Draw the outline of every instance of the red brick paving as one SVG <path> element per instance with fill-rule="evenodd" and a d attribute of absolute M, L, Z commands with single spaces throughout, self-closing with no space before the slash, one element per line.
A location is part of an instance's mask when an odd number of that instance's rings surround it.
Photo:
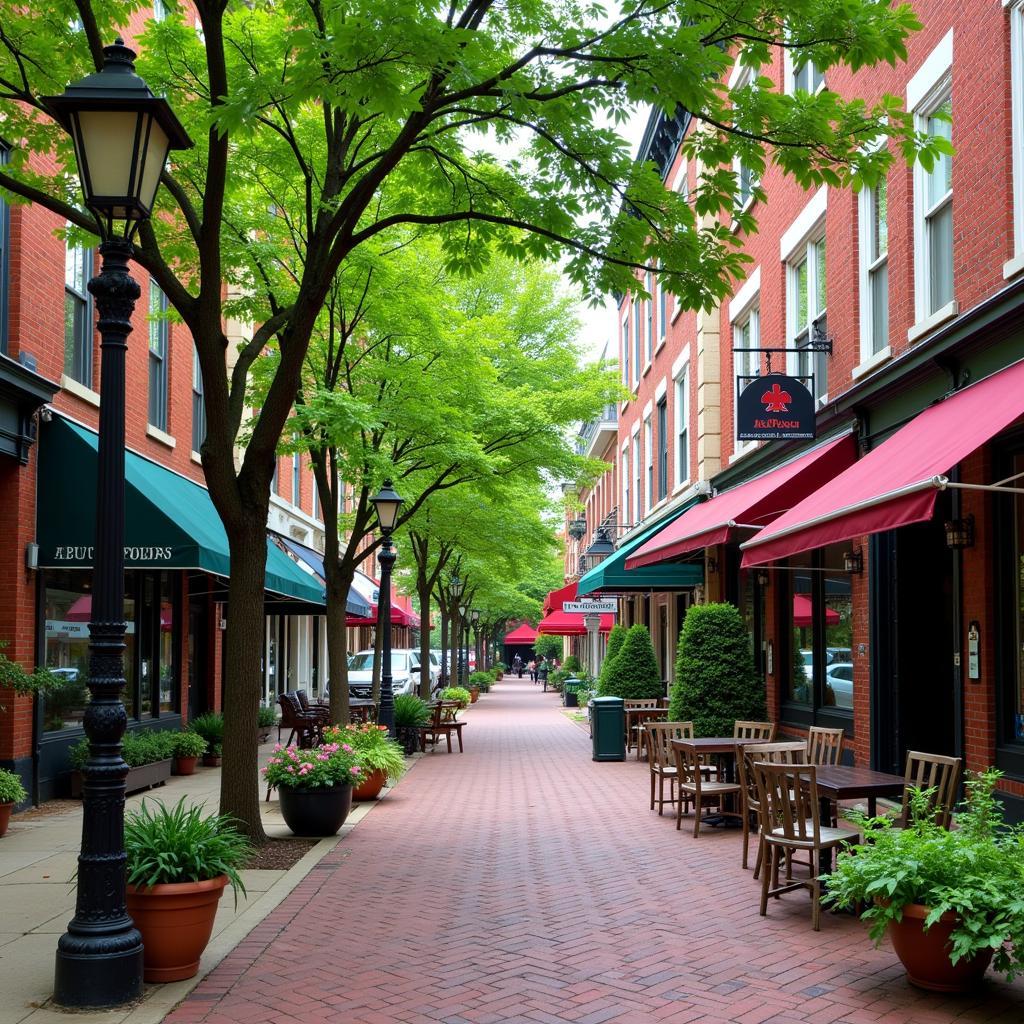
<path fill-rule="evenodd" d="M 927 995 L 909 987 L 890 948 L 872 949 L 863 925 L 848 916 L 824 914 L 821 933 L 811 931 L 809 899 L 799 892 L 772 902 L 767 919 L 758 916 L 758 886 L 740 865 L 739 832 L 708 829 L 697 841 L 648 809 L 645 765 L 591 762 L 588 736 L 556 709 L 557 698 L 526 682 L 504 680 L 467 715 L 465 754 L 431 754 L 165 1019 L 170 1024 L 279 1024 L 290 1021 L 365 1024 L 690 1024 L 942 1024 L 984 1021 L 1024 1023 L 1024 985 L 991 979 L 976 997 Z"/>

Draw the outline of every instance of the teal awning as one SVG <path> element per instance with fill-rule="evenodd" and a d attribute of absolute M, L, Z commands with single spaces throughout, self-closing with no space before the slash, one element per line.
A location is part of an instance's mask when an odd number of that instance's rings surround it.
<path fill-rule="evenodd" d="M 125 454 L 125 568 L 194 569 L 229 578 L 230 558 L 226 533 L 207 490 L 197 483 L 127 450 Z M 50 423 L 42 426 L 39 448 L 38 519 L 39 566 L 47 568 L 92 568 L 95 537 L 95 513 L 98 434 L 56 415 Z M 323 607 L 324 589 L 268 538 L 266 542 L 266 591 Z"/>
<path fill-rule="evenodd" d="M 578 582 L 577 593 L 579 597 L 598 591 L 616 592 L 637 591 L 670 591 L 704 584 L 703 564 L 685 563 L 662 563 L 631 570 L 625 570 L 625 559 L 637 548 L 678 518 L 695 503 L 691 502 L 673 512 L 655 526 L 628 541 L 597 566 L 582 576 Z"/>

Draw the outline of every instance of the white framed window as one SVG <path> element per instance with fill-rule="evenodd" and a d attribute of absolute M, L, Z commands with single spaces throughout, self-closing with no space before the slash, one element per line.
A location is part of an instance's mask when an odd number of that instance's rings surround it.
<path fill-rule="evenodd" d="M 687 362 L 674 378 L 674 417 L 675 439 L 674 467 L 675 471 L 675 487 L 678 488 L 688 482 L 690 477 L 689 427 L 690 409 L 689 384 L 689 363 Z"/>
<path fill-rule="evenodd" d="M 630 481 L 629 441 L 627 441 L 623 446 L 621 454 L 620 469 L 620 475 L 622 483 L 622 520 L 628 521 L 631 509 L 630 498 L 631 500 Z"/>
<path fill-rule="evenodd" d="M 633 306 L 633 323 L 634 351 L 633 370 L 634 382 L 638 384 L 642 374 L 643 336 L 643 304 L 638 297 L 634 297 Z"/>
<path fill-rule="evenodd" d="M 760 321 L 760 309 L 756 295 L 752 304 L 748 305 L 733 323 L 734 370 L 737 378 L 759 376 L 761 372 L 761 353 L 746 350 L 757 348 L 761 346 Z M 756 446 L 756 442 L 735 440 L 734 451 L 737 455 L 744 453 Z M 754 383 L 750 381 L 736 381 L 735 399 L 742 389 Z M 738 402 L 734 399 L 734 440 L 738 431 L 737 408 Z"/>
<path fill-rule="evenodd" d="M 149 287 L 149 360 L 148 389 L 148 423 L 161 431 L 166 431 L 168 423 L 168 341 L 169 329 L 167 296 L 155 281 L 150 278 Z"/>
<path fill-rule="evenodd" d="M 628 313 L 623 317 L 622 324 L 622 384 L 628 389 L 630 381 L 630 322 Z"/>
<path fill-rule="evenodd" d="M 908 331 L 908 339 L 913 341 L 957 312 L 954 295 L 953 248 L 953 196 L 952 157 L 940 154 L 929 171 L 919 163 L 915 164 L 913 174 L 915 325 Z M 932 137 L 951 139 L 953 34 L 951 29 L 927 58 L 907 85 L 907 109 L 913 112 L 915 129 Z"/>
<path fill-rule="evenodd" d="M 640 522 L 642 517 L 642 504 L 641 497 L 642 479 L 641 475 L 642 471 L 639 431 L 632 435 L 632 467 L 633 471 L 632 494 L 633 504 L 629 521 L 630 525 L 634 525 Z"/>
<path fill-rule="evenodd" d="M 645 347 L 645 368 L 652 363 L 653 349 L 654 325 L 653 320 L 654 313 L 653 306 L 653 297 L 645 299 L 646 324 Z M 645 287 L 649 296 L 653 296 L 654 286 L 651 273 L 647 271 L 645 278 Z"/>
<path fill-rule="evenodd" d="M 292 456 L 292 463 L 291 502 L 293 506 L 299 507 L 301 504 L 301 460 L 299 452 L 294 452 Z"/>
<path fill-rule="evenodd" d="M 202 373 L 197 348 L 193 346 L 192 406 L 192 451 L 198 454 L 206 436 L 206 416 Z"/>
<path fill-rule="evenodd" d="M 874 188 L 862 188 L 858 198 L 859 236 L 860 348 L 862 364 L 880 358 L 889 351 L 889 313 L 887 187 L 887 181 L 883 178 Z"/>
<path fill-rule="evenodd" d="M 1007 279 L 1024 270 L 1024 0 L 1004 0 L 1010 22 L 1012 158 L 1014 247 L 1013 258 L 1004 264 L 1003 273 Z"/>
<path fill-rule="evenodd" d="M 64 374 L 88 388 L 93 388 L 93 323 L 91 298 L 86 286 L 93 267 L 93 250 L 83 246 L 67 243 L 65 257 L 64 346 Z"/>
<path fill-rule="evenodd" d="M 168 11 L 165 0 L 153 0 L 152 8 L 153 20 L 157 22 L 162 22 L 166 19 Z"/>
<path fill-rule="evenodd" d="M 738 191 L 736 203 L 738 212 L 748 208 L 754 201 L 754 191 L 758 184 L 759 180 L 753 169 L 739 157 L 734 157 L 733 168 L 738 184 Z M 729 83 L 730 90 L 748 87 L 753 83 L 755 76 L 755 69 L 748 67 L 742 67 L 737 63 L 734 67 Z"/>
<path fill-rule="evenodd" d="M 316 520 L 320 520 L 320 510 L 319 495 L 315 477 L 312 473 L 312 464 L 311 466 L 311 498 L 312 518 Z"/>
<path fill-rule="evenodd" d="M 791 375 L 803 377 L 813 376 L 813 394 L 818 403 L 823 402 L 828 390 L 827 371 L 827 353 L 809 351 L 810 344 L 826 340 L 827 334 L 826 285 L 826 246 L 823 222 L 818 231 L 787 260 L 787 305 L 788 347 L 804 350 L 789 354 L 788 362 Z"/>
<path fill-rule="evenodd" d="M 658 305 L 657 321 L 658 327 L 659 347 L 664 342 L 666 337 L 667 315 L 667 293 L 663 285 L 659 276 L 656 282 Z"/>
<path fill-rule="evenodd" d="M 643 431 L 644 455 L 646 464 L 645 481 L 645 513 L 649 513 L 654 503 L 654 461 L 653 442 L 652 419 L 648 416 L 644 422 Z"/>

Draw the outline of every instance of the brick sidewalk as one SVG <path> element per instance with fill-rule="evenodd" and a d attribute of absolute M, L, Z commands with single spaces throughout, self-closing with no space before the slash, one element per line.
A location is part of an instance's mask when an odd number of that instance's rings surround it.
<path fill-rule="evenodd" d="M 991 979 L 979 997 L 928 996 L 909 987 L 890 948 L 872 949 L 863 926 L 851 917 L 824 914 L 821 933 L 811 931 L 809 899 L 798 892 L 771 903 L 767 919 L 758 917 L 758 885 L 739 865 L 739 832 L 708 830 L 698 841 L 647 809 L 647 773 L 644 764 L 592 763 L 587 735 L 555 709 L 557 699 L 525 681 L 505 680 L 467 715 L 466 754 L 432 754 L 169 1016 L 167 1024 L 279 1024 L 284 1021 L 378 1024 L 537 1022 L 541 1024 L 637 1024 L 654 1021 L 753 1024 L 939 1024 L 982 1021 L 1024 1022 L 1024 986 Z"/>

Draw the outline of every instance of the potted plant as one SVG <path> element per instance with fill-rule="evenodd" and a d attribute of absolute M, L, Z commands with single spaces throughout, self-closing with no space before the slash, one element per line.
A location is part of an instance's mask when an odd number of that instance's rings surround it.
<path fill-rule="evenodd" d="M 1024 969 L 1024 901 L 1020 900 L 1024 871 L 1024 830 L 1003 825 L 1000 803 L 992 793 L 1000 772 L 991 768 L 984 773 L 967 775 L 966 801 L 951 830 L 937 824 L 927 810 L 927 792 L 915 791 L 911 798 L 911 822 L 904 828 L 894 827 L 886 818 L 863 819 L 864 842 L 838 857 L 835 870 L 823 879 L 828 887 L 827 901 L 839 907 L 865 906 L 861 917 L 870 924 L 869 935 L 877 945 L 888 930 L 894 949 L 907 970 L 908 980 L 919 987 L 946 992 L 966 991 L 979 984 L 990 962 L 1011 980 Z"/>
<path fill-rule="evenodd" d="M 207 745 L 206 740 L 193 731 L 189 730 L 184 730 L 174 734 L 173 750 L 174 756 L 173 775 L 186 776 L 194 774 L 198 759 L 205 752 Z"/>
<path fill-rule="evenodd" d="M 448 701 L 456 701 L 459 705 L 460 709 L 464 709 L 472 702 L 471 693 L 466 688 L 455 686 L 444 688 L 441 694 L 441 700 Z"/>
<path fill-rule="evenodd" d="M 325 731 L 325 740 L 329 742 L 347 742 L 357 751 L 363 771 L 363 779 L 353 788 L 353 801 L 375 800 L 386 784 L 395 782 L 405 772 L 405 762 L 403 748 L 398 742 L 389 738 L 387 727 L 371 723 L 365 723 L 344 729 L 336 727 Z"/>
<path fill-rule="evenodd" d="M 277 724 L 277 715 L 274 707 L 261 704 L 258 709 L 257 726 L 257 742 L 261 744 L 267 742 L 269 739 L 272 728 Z"/>
<path fill-rule="evenodd" d="M 220 712 L 210 711 L 196 717 L 191 724 L 191 729 L 207 741 L 207 747 L 203 757 L 203 765 L 210 767 L 218 767 L 221 762 L 221 751 L 224 727 L 223 716 Z"/>
<path fill-rule="evenodd" d="M 169 730 L 158 731 L 126 732 L 122 739 L 122 757 L 129 767 L 126 783 L 126 791 L 130 793 L 164 784 L 171 775 L 177 733 Z M 81 798 L 84 780 L 83 770 L 89 758 L 89 741 L 83 736 L 68 751 L 70 764 L 72 769 L 70 783 L 72 798 Z"/>
<path fill-rule="evenodd" d="M 10 819 L 14 806 L 27 798 L 27 793 L 18 775 L 11 771 L 4 769 L 0 769 L 0 838 L 8 831 Z"/>
<path fill-rule="evenodd" d="M 419 746 L 419 728 L 430 721 L 430 709 L 427 703 L 414 694 L 400 694 L 394 698 L 394 720 L 397 740 L 402 746 L 406 754 L 415 753 Z"/>
<path fill-rule="evenodd" d="M 484 671 L 478 671 L 472 673 L 469 678 L 470 703 L 476 703 L 481 692 L 487 692 L 491 682 L 491 677 L 489 673 Z"/>
<path fill-rule="evenodd" d="M 238 870 L 252 849 L 247 839 L 236 829 L 228 816 L 203 815 L 201 806 L 185 806 L 184 797 L 171 809 L 158 800 L 152 810 L 145 799 L 138 810 L 130 811 L 125 818 L 125 846 L 127 857 L 127 908 L 144 941 L 144 977 L 147 982 L 171 982 L 193 977 L 198 971 L 200 957 L 210 938 L 219 901 L 226 886 L 230 884 L 236 893 L 245 891 Z"/>
<path fill-rule="evenodd" d="M 273 755 L 262 772 L 269 786 L 278 790 L 282 816 L 293 834 L 309 836 L 328 836 L 336 834 L 346 819 L 351 808 L 353 786 L 361 782 L 364 770 L 358 753 L 349 742 L 340 742 L 301 750 L 293 746 L 285 748 L 275 743 Z"/>

